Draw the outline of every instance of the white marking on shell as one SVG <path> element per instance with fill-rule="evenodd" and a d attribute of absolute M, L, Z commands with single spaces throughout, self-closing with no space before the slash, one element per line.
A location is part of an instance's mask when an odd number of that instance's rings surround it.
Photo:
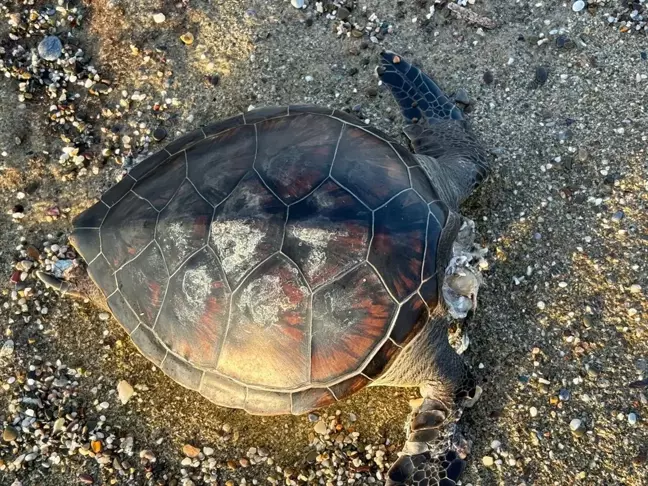
<path fill-rule="evenodd" d="M 251 317 L 252 321 L 242 328 L 245 332 L 255 332 L 258 328 L 267 329 L 281 324 L 280 320 L 285 313 L 296 307 L 286 294 L 282 285 L 282 278 L 278 275 L 269 274 L 260 276 L 253 281 L 248 283 L 242 291 L 237 305 L 242 315 Z M 294 282 L 300 282 L 298 270 L 291 265 L 288 269 L 292 275 Z M 299 287 L 301 294 L 305 295 L 309 292 L 301 283 Z"/>
<path fill-rule="evenodd" d="M 175 245 L 175 249 L 178 253 L 183 254 L 187 252 L 189 245 L 186 237 L 187 235 L 187 228 L 184 227 L 182 223 L 178 221 L 168 223 L 165 233 L 162 237 L 163 242 L 168 248 L 169 244 Z"/>
<path fill-rule="evenodd" d="M 296 225 L 290 228 L 290 232 L 293 237 L 300 240 L 299 247 L 304 244 L 308 245 L 310 249 L 306 266 L 306 271 L 309 276 L 317 275 L 326 262 L 326 251 L 330 242 L 340 238 L 344 238 L 349 236 L 348 232 L 344 230 L 338 231 L 334 226 L 331 230 L 319 227 L 309 227 Z"/>
<path fill-rule="evenodd" d="M 251 258 L 255 254 L 257 247 L 264 237 L 264 233 L 253 226 L 251 221 L 243 220 L 231 220 L 227 221 L 213 221 L 211 231 L 211 237 L 220 257 L 223 270 L 228 275 L 241 269 Z"/>
<path fill-rule="evenodd" d="M 182 285 L 182 291 L 185 298 L 180 300 L 181 305 L 175 308 L 181 307 L 183 316 L 180 322 L 186 322 L 189 326 L 198 320 L 205 306 L 206 301 L 210 294 L 212 280 L 206 265 L 200 267 L 188 269 L 183 276 Z"/>

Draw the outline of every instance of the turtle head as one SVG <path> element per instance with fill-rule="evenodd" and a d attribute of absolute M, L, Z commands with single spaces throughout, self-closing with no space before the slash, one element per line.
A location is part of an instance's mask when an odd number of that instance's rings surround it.
<path fill-rule="evenodd" d="M 104 309 L 108 309 L 104 296 L 91 279 L 85 267 L 80 265 L 75 267 L 70 271 L 65 273 L 64 279 L 51 274 L 41 271 L 36 272 L 37 278 L 49 288 L 55 291 L 61 295 L 86 302 L 90 301 Z"/>

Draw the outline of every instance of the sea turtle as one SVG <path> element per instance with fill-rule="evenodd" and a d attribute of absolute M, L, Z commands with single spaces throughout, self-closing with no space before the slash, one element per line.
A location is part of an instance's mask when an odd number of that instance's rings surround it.
<path fill-rule="evenodd" d="M 482 254 L 474 246 L 474 226 L 459 216 L 458 206 L 487 174 L 486 152 L 467 127 L 462 113 L 431 78 L 392 52 L 382 52 L 377 74 L 399 102 L 415 155 L 382 132 L 341 111 L 317 106 L 290 106 L 257 109 L 202 128 L 175 141 L 136 166 L 75 221 L 70 241 L 87 263 L 89 277 L 64 280 L 39 272 L 39 279 L 62 293 L 103 303 L 126 330 L 140 351 L 174 380 L 221 406 L 240 408 L 254 414 L 299 414 L 329 405 L 369 385 L 420 387 L 423 399 L 415 406 L 406 427 L 408 436 L 403 452 L 388 472 L 388 484 L 454 485 L 464 466 L 465 453 L 457 442 L 455 423 L 464 404 L 480 391 L 463 361 L 448 342 L 448 313 L 461 318 L 474 308 L 480 279 L 475 263 Z"/>

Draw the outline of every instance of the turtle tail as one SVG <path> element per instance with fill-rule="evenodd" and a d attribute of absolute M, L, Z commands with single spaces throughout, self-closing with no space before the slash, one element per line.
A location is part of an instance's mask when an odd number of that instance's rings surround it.
<path fill-rule="evenodd" d="M 434 80 L 398 55 L 390 51 L 382 51 L 381 56 L 381 64 L 377 69 L 377 73 L 381 81 L 389 87 L 394 97 L 401 107 L 402 114 L 408 123 L 427 125 L 451 120 L 464 121 L 463 113 L 443 91 Z"/>

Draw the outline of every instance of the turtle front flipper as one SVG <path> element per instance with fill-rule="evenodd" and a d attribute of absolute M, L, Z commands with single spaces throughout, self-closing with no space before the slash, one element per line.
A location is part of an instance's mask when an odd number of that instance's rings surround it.
<path fill-rule="evenodd" d="M 403 130 L 410 140 L 414 151 L 429 180 L 446 203 L 455 208 L 472 193 L 476 186 L 484 180 L 488 172 L 487 152 L 468 127 L 462 112 L 442 90 L 432 78 L 394 53 L 386 51 L 381 54 L 381 65 L 376 69 L 379 79 L 388 86 L 400 106 L 403 116 L 407 123 Z"/>
<path fill-rule="evenodd" d="M 464 120 L 462 112 L 448 97 L 433 79 L 395 53 L 385 50 L 381 54 L 381 65 L 376 69 L 380 80 L 390 88 L 393 95 L 401 107 L 402 114 L 408 123 L 419 123 L 423 125 L 430 125 L 434 123 L 450 120 Z"/>

